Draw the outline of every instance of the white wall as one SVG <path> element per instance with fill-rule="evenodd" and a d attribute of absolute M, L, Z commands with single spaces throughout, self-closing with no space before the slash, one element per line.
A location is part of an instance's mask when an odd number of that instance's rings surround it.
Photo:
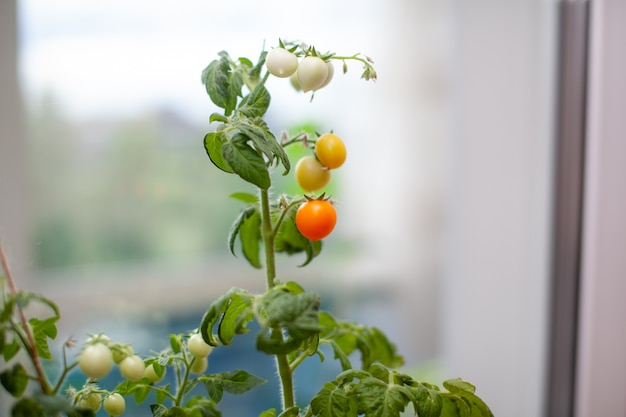
<path fill-rule="evenodd" d="M 576 416 L 626 416 L 626 327 L 624 323 L 626 308 L 624 301 L 626 282 L 626 120 L 624 113 L 626 106 L 626 52 L 623 41 L 626 37 L 626 3 L 617 1 L 592 1 L 589 83 L 589 104 L 584 212 L 583 247 L 578 368 L 576 395 Z"/>
<path fill-rule="evenodd" d="M 547 307 L 552 152 L 553 80 L 555 33 L 555 9 L 553 4 L 543 1 L 456 1 L 453 44 L 453 108 L 448 202 L 447 256 L 440 301 L 443 334 L 441 340 L 445 377 L 462 377 L 477 385 L 479 394 L 487 401 L 496 416 L 529 417 L 541 416 Z"/>

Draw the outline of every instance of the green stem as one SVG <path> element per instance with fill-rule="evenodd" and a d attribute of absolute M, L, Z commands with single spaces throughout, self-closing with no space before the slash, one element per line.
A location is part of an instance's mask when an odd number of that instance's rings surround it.
<path fill-rule="evenodd" d="M 275 286 L 276 271 L 275 262 L 275 253 L 274 246 L 275 234 L 272 224 L 269 200 L 269 191 L 261 189 L 261 198 L 262 234 L 266 258 L 266 268 L 267 286 L 269 290 Z M 283 354 L 276 354 L 275 357 L 281 386 L 283 411 L 295 406 L 295 398 L 292 372 L 287 355 Z M 273 331 L 280 333 L 279 329 Z M 277 335 L 282 337 L 282 334 Z"/>
<path fill-rule="evenodd" d="M 180 406 L 182 402 L 186 390 L 186 386 L 188 382 L 191 368 L 196 358 L 194 358 L 187 364 L 185 358 L 185 370 L 183 378 L 178 387 L 178 391 L 175 398 L 175 406 Z"/>

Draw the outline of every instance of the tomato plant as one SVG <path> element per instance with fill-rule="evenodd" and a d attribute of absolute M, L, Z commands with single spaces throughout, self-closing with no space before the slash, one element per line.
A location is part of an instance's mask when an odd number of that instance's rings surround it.
<path fill-rule="evenodd" d="M 93 417 L 101 405 L 111 417 L 124 414 L 129 396 L 138 404 L 150 401 L 149 409 L 154 417 L 220 416 L 219 404 L 224 394 L 241 395 L 267 381 L 242 369 L 214 373 L 208 357 L 214 349 L 228 348 L 238 336 L 255 329 L 254 348 L 274 360 L 279 387 L 280 407 L 259 411 L 259 417 L 398 417 L 409 405 L 419 417 L 493 417 L 489 408 L 475 393 L 475 387 L 459 379 L 445 380 L 442 389 L 432 384 L 418 381 L 400 370 L 404 360 L 391 340 L 377 327 L 339 319 L 322 309 L 321 297 L 295 282 L 278 280 L 276 254 L 305 255 L 304 267 L 322 254 L 322 241 L 332 233 L 338 217 L 328 196 L 270 194 L 276 175 L 292 173 L 292 163 L 285 148 L 298 143 L 311 153 L 301 158 L 295 166 L 295 178 L 306 194 L 319 191 L 331 181 L 331 170 L 341 167 L 346 159 L 346 148 L 340 136 L 329 132 L 314 139 L 303 133 L 277 138 L 264 119 L 272 98 L 265 84 L 272 74 L 293 83 L 304 92 L 315 92 L 329 85 L 334 75 L 333 62 L 341 61 L 346 72 L 348 61 L 363 65 L 362 79 L 371 81 L 377 78 L 371 59 L 360 54 L 340 55 L 300 43 L 279 41 L 277 47 L 261 51 L 256 61 L 245 57 L 234 59 L 224 50 L 202 71 L 201 79 L 216 111 L 208 118 L 211 126 L 203 141 L 208 160 L 225 175 L 237 175 L 256 193 L 236 192 L 231 195 L 244 204 L 230 229 L 227 244 L 234 255 L 239 249 L 252 267 L 264 269 L 265 290 L 257 294 L 235 287 L 209 302 L 197 328 L 187 333 L 171 334 L 168 341 L 147 353 L 135 354 L 133 347 L 102 334 L 89 336 L 77 350 L 78 341 L 70 339 L 63 343 L 60 355 L 54 355 L 48 341 L 56 339 L 60 311 L 53 301 L 39 294 L 18 290 L 0 243 L 0 262 L 6 275 L 0 278 L 0 353 L 7 364 L 0 372 L 0 384 L 15 400 L 10 416 Z M 308 403 L 295 397 L 294 374 L 302 363 L 312 357 L 323 359 L 330 349 L 341 370 L 337 377 L 323 384 Z M 26 307 L 30 303 L 37 303 L 49 312 L 28 318 Z M 68 376 L 78 367 L 78 377 L 86 377 L 82 386 L 68 383 Z M 123 378 L 114 385 L 108 385 L 116 363 Z M 59 366 L 51 372 L 41 364 L 45 360 Z"/>
<path fill-rule="evenodd" d="M 296 213 L 295 221 L 298 229 L 302 235 L 313 241 L 321 240 L 329 235 L 333 230 L 336 224 L 337 217 L 336 212 L 332 204 L 326 200 L 311 200 L 305 202 L 300 205 Z"/>

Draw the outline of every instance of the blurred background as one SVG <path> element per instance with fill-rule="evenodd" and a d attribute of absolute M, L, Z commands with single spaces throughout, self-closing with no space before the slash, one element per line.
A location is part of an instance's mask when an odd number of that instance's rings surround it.
<path fill-rule="evenodd" d="M 314 4 L 283 1 L 177 2 L 148 1 L 2 0 L 4 29 L 1 47 L 3 76 L 18 78 L 0 98 L 4 126 L 15 135 L 1 136 L 0 233 L 19 284 L 57 300 L 64 314 L 58 340 L 102 332 L 117 340 L 133 343 L 137 352 L 167 346 L 167 334 L 194 329 L 210 302 L 231 286 L 263 289 L 264 275 L 228 253 L 225 236 L 241 205 L 227 196 L 234 191 L 252 191 L 248 185 L 215 169 L 201 145 L 213 107 L 200 81 L 201 70 L 223 50 L 255 60 L 262 48 L 277 45 L 278 38 L 298 40 L 345 55 L 361 52 L 374 59 L 379 79 L 374 83 L 359 79 L 361 67 L 351 62 L 344 76 L 337 65 L 333 84 L 311 97 L 294 91 L 286 80 L 271 79 L 268 86 L 274 100 L 266 118 L 274 131 L 335 130 L 348 144 L 348 161 L 333 178 L 333 198 L 338 200 L 338 229 L 324 243 L 324 251 L 308 268 L 297 268 L 302 259 L 279 258 L 279 278 L 296 280 L 323 295 L 324 305 L 338 316 L 383 327 L 406 358 L 406 369 L 419 379 L 437 383 L 459 376 L 477 385 L 479 393 L 498 416 L 533 417 L 542 413 L 547 316 L 556 45 L 556 7 L 551 1 L 469 2 L 449 0 L 319 1 Z M 254 373 L 273 380 L 272 361 L 247 349 L 243 340 L 229 352 L 214 352 L 210 372 L 251 366 Z M 225 398 L 223 415 L 253 415 L 279 402 L 270 385 L 237 398 Z M 299 372 L 298 392 L 303 402 L 318 389 L 305 382 L 331 379 L 337 369 L 330 359 L 319 370 L 314 360 Z M 292 178 L 278 182 L 284 189 L 298 192 Z M 149 409 L 131 409 L 134 416 L 149 415 Z"/>

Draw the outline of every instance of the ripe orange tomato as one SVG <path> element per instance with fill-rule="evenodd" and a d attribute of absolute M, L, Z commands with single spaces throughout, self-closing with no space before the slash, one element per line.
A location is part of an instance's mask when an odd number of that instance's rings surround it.
<path fill-rule="evenodd" d="M 295 219 L 296 225 L 301 234 L 307 238 L 313 241 L 321 240 L 330 234 L 334 228 L 336 223 L 336 212 L 333 206 L 329 201 L 323 200 L 311 200 L 302 204 L 297 210 Z"/>

